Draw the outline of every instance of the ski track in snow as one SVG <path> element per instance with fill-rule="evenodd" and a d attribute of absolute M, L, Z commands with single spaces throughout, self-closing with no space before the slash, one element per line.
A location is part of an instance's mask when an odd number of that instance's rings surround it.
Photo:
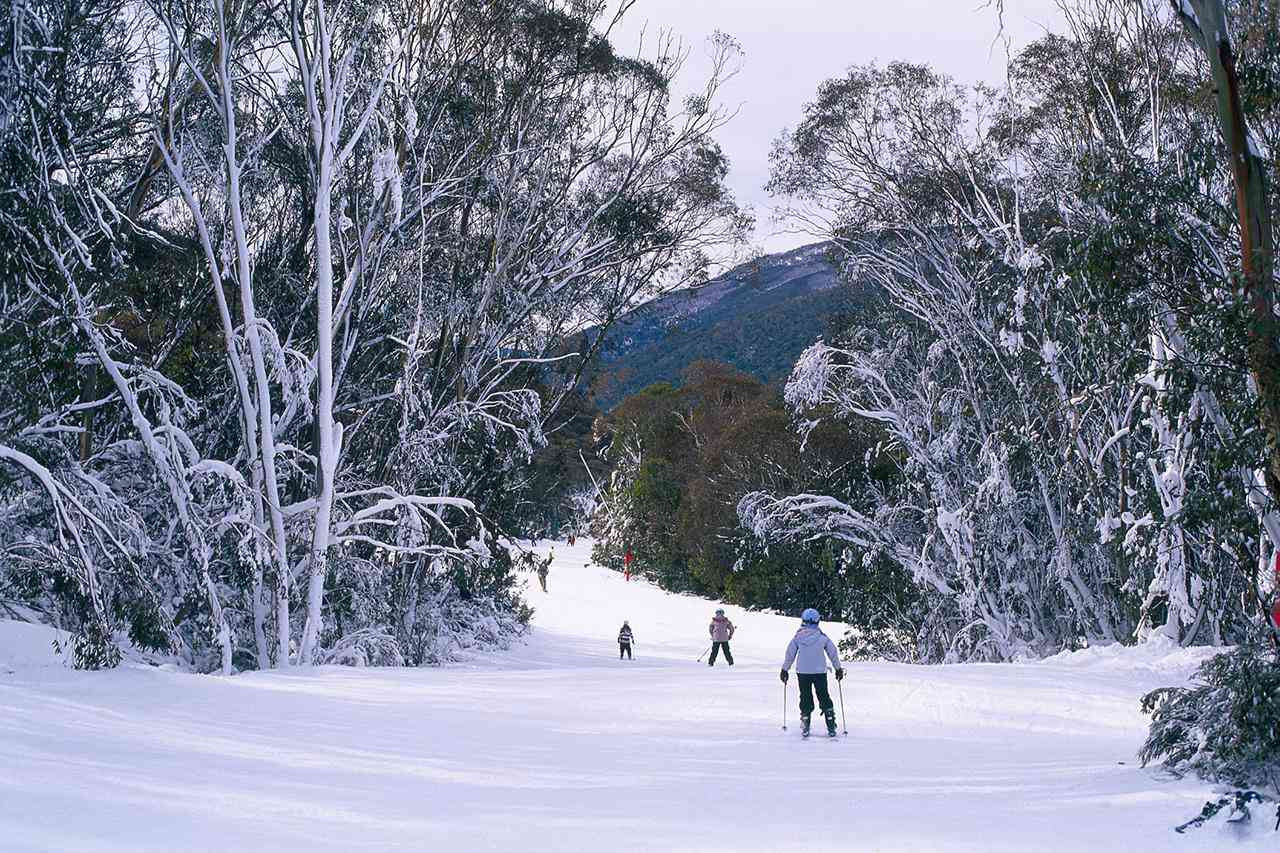
<path fill-rule="evenodd" d="M 794 681 L 787 692 L 788 732 L 781 731 L 782 689 L 776 673 L 797 619 L 725 608 L 739 630 L 732 644 L 737 666 L 697 664 L 715 603 L 668 593 L 589 564 L 590 543 L 581 539 L 574 548 L 557 542 L 546 593 L 527 583 L 535 624 L 525 645 L 444 669 L 320 669 L 220 677 L 190 675 L 134 665 L 98 674 L 69 671 L 49 652 L 50 629 L 0 621 L 0 851 L 333 851 L 378 850 L 557 851 L 1045 851 L 1275 849 L 1267 811 L 1245 828 L 1218 823 L 1180 837 L 1171 828 L 1195 815 L 1213 790 L 1202 782 L 1171 781 L 1137 766 L 1134 754 L 1146 730 L 1137 699 L 1148 688 L 1185 680 L 1204 650 L 1098 649 L 1031 664 L 922 667 L 880 663 L 851 664 L 843 687 L 850 736 L 831 742 L 820 731 L 801 741 Z M 636 632 L 635 661 L 618 661 L 615 635 L 625 617 Z"/>

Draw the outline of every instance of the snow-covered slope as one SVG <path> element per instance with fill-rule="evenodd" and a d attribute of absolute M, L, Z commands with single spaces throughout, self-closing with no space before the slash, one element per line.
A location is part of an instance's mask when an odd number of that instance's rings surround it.
<path fill-rule="evenodd" d="M 389 670 L 326 668 L 289 674 L 251 673 L 229 678 L 186 675 L 133 666 L 96 674 L 62 668 L 48 645 L 52 631 L 0 622 L 0 851 L 349 851 L 353 850 L 634 851 L 1039 851 L 1272 849 L 1276 838 L 1258 821 L 1241 836 L 1215 825 L 1183 838 L 1170 829 L 1199 810 L 1210 789 L 1200 783 L 1163 781 L 1132 759 L 1145 729 L 1136 699 L 1149 687 L 1185 677 L 1202 653 L 1173 650 L 1095 650 L 1028 665 L 928 667 L 876 664 L 852 665 L 844 688 L 849 738 L 800 740 L 795 724 L 795 686 L 788 693 L 790 732 L 780 731 L 783 693 L 776 670 L 796 620 L 727 608 L 738 628 L 733 669 L 697 663 L 714 603 L 665 593 L 589 564 L 589 543 L 557 544 L 546 595 L 531 584 L 536 627 L 523 647 L 447 669 Z M 618 662 L 614 637 L 626 617 L 638 636 L 634 662 Z"/>

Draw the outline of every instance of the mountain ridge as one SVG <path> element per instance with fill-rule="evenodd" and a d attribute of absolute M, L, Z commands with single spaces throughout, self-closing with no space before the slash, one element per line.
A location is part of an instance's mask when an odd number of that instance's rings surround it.
<path fill-rule="evenodd" d="M 683 369 L 697 360 L 708 359 L 725 362 L 768 383 L 786 378 L 802 350 L 825 333 L 833 316 L 861 300 L 862 288 L 852 287 L 841 279 L 833 262 L 830 242 L 819 242 L 744 262 L 702 285 L 665 294 L 629 312 L 606 335 L 592 383 L 592 393 L 597 406 L 606 412 L 628 395 L 656 382 L 679 383 Z"/>

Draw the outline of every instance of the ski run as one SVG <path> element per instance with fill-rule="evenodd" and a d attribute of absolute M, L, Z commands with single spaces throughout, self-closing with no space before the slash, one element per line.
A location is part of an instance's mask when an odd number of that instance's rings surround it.
<path fill-rule="evenodd" d="M 1093 649 L 1026 664 L 930 666 L 848 662 L 842 697 L 850 735 L 829 740 L 818 712 L 812 738 L 801 740 L 794 675 L 786 693 L 787 732 L 782 730 L 783 690 L 777 671 L 798 619 L 725 608 L 736 627 L 733 668 L 698 661 L 716 603 L 666 592 L 590 564 L 590 542 L 556 543 L 546 594 L 530 574 L 526 596 L 537 613 L 523 644 L 446 668 L 366 669 L 331 667 L 204 677 L 129 662 L 114 671 L 82 672 L 65 668 L 51 647 L 51 629 L 0 621 L 0 850 L 6 851 L 611 851 L 1123 851 L 1275 849 L 1265 810 L 1250 826 L 1219 820 L 1180 836 L 1172 828 L 1194 816 L 1215 790 L 1198 780 L 1169 780 L 1133 757 L 1146 732 L 1137 699 L 1148 688 L 1183 682 L 1208 651 L 1156 646 Z M 616 637 L 625 618 L 635 631 L 634 661 L 619 661 Z M 833 639 L 844 629 L 823 623 Z"/>

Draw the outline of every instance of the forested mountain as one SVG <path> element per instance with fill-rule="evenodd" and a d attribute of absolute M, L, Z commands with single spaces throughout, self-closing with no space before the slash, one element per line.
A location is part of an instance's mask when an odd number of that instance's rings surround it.
<path fill-rule="evenodd" d="M 828 330 L 833 317 L 842 316 L 860 305 L 864 292 L 856 286 L 840 285 L 828 241 L 747 261 L 702 286 L 676 291 L 642 305 L 622 318 L 606 335 L 593 382 L 594 400 L 601 410 L 609 411 L 627 396 L 657 381 L 679 383 L 683 369 L 699 360 L 721 361 L 768 383 L 788 376 L 799 354 Z"/>

